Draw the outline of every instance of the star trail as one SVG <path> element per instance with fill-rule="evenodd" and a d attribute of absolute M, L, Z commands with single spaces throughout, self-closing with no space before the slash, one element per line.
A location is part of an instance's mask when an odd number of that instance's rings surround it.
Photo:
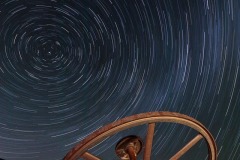
<path fill-rule="evenodd" d="M 240 54 L 240 1 L 236 0 L 94 0 L 48 0 L 44 1 L 36 0 L 32 1 L 22 0 L 0 0 L 0 158 L 8 160 L 23 160 L 32 159 L 59 160 L 63 158 L 69 150 L 86 136 L 100 127 L 123 117 L 143 112 L 158 111 L 170 111 L 177 112 L 191 116 L 205 125 L 216 140 L 218 151 L 218 159 L 223 160 L 240 159 L 240 76 L 239 72 Z M 152 159 L 166 159 L 175 153 L 181 146 L 194 136 L 195 132 L 186 127 L 179 126 L 175 124 L 161 124 L 156 127 L 154 139 Z M 146 130 L 143 126 L 125 131 L 107 139 L 98 146 L 92 148 L 92 153 L 106 159 L 117 159 L 114 153 L 114 146 L 123 135 L 134 134 L 144 137 Z M 203 140 L 195 149 L 190 150 L 184 159 L 205 159 L 207 155 L 206 145 Z"/>

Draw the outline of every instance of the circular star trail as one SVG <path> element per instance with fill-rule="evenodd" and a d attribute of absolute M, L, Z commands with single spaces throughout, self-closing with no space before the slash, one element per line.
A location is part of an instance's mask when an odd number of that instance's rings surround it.
<path fill-rule="evenodd" d="M 71 148 L 87 135 L 101 126 L 126 116 L 138 113 L 153 111 L 170 111 L 179 112 L 194 117 L 208 128 L 216 140 L 218 148 L 219 159 L 240 159 L 240 127 L 238 123 L 240 114 L 240 81 L 239 70 L 240 50 L 239 46 L 240 40 L 240 2 L 232 0 L 193 1 L 187 0 L 121 0 L 96 0 L 92 1 L 62 0 L 41 1 L 11 0 L 1 0 L 0 5 L 0 157 L 4 159 L 24 160 L 29 159 L 62 159 Z M 188 129 L 171 124 L 158 126 L 155 135 L 152 158 L 162 157 L 166 159 L 174 153 L 195 134 Z M 124 133 L 112 139 L 108 139 L 92 152 L 101 156 L 105 155 L 106 159 L 112 159 L 114 146 Z M 191 151 L 188 156 L 198 159 L 205 159 L 204 143 L 200 143 L 196 149 Z M 144 136 L 145 130 L 141 127 L 125 132 Z"/>

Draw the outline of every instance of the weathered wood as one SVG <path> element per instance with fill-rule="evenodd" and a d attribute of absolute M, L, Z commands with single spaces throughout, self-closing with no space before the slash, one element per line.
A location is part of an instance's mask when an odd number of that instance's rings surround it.
<path fill-rule="evenodd" d="M 130 160 L 137 160 L 137 156 L 134 150 L 133 146 L 129 146 L 127 149 L 127 152 L 130 158 Z"/>
<path fill-rule="evenodd" d="M 169 159 L 172 160 L 177 160 L 183 155 L 191 148 L 200 140 L 204 137 L 200 134 L 199 134 L 195 137 L 186 145 L 173 156 Z"/>
<path fill-rule="evenodd" d="M 114 134 L 126 129 L 145 124 L 151 123 L 164 122 L 168 122 L 182 124 L 190 127 L 194 129 L 200 133 L 205 139 L 208 145 L 209 151 L 209 160 L 216 160 L 217 154 L 217 150 L 216 145 L 214 139 L 210 133 L 201 123 L 194 119 L 188 116 L 182 114 L 171 112 L 150 112 L 148 113 L 143 113 L 131 116 L 118 120 L 103 127 L 97 130 L 88 136 L 84 139 L 78 144 L 65 156 L 64 160 L 75 160 L 81 156 L 83 154 L 90 148 L 94 146 L 108 137 L 114 135 Z"/>
<path fill-rule="evenodd" d="M 156 123 L 150 123 L 149 125 L 148 123 L 148 128 L 146 138 L 145 147 L 144 154 L 144 158 L 142 159 L 146 160 L 150 160 L 151 156 L 152 144 L 154 134 L 155 124 Z"/>
<path fill-rule="evenodd" d="M 87 160 L 102 160 L 93 155 L 88 152 L 84 152 L 86 153 L 82 154 L 81 158 L 83 158 Z"/>

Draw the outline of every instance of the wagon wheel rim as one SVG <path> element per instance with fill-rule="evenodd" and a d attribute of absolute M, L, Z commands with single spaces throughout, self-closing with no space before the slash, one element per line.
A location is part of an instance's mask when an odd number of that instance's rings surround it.
<path fill-rule="evenodd" d="M 175 123 L 184 125 L 196 130 L 199 134 L 195 137 L 186 145 L 174 155 L 169 159 L 174 160 L 179 158 L 191 148 L 200 140 L 203 138 L 206 140 L 208 148 L 208 160 L 217 160 L 217 149 L 215 141 L 213 137 L 209 131 L 198 121 L 193 118 L 183 114 L 172 112 L 149 112 L 147 113 L 143 113 L 134 115 L 120 119 L 114 122 L 104 126 L 100 128 L 85 138 L 68 152 L 64 159 L 65 160 L 75 160 L 79 158 L 83 158 L 87 160 L 101 160 L 97 157 L 88 152 L 88 149 L 93 147 L 102 141 L 106 138 L 111 136 L 119 132 L 127 129 L 145 124 L 148 124 L 147 134 L 146 136 L 144 154 L 144 160 L 150 160 L 152 147 L 152 143 L 154 132 L 156 122 L 157 123 Z"/>

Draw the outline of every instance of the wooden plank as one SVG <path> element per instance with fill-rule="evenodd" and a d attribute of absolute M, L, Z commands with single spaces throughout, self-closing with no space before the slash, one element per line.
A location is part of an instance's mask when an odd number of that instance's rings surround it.
<path fill-rule="evenodd" d="M 155 124 L 156 123 L 149 123 L 148 125 L 148 129 L 146 138 L 145 147 L 144 154 L 144 158 L 142 159 L 146 160 L 150 160 L 151 156 L 152 144 L 154 134 Z"/>
<path fill-rule="evenodd" d="M 80 157 L 85 159 L 88 160 L 100 160 L 100 159 L 93 155 L 88 152 L 86 152 Z"/>
<path fill-rule="evenodd" d="M 186 145 L 173 156 L 169 159 L 172 160 L 177 160 L 178 159 L 183 155 L 191 148 L 200 140 L 204 137 L 200 134 L 199 134 L 194 138 Z"/>

